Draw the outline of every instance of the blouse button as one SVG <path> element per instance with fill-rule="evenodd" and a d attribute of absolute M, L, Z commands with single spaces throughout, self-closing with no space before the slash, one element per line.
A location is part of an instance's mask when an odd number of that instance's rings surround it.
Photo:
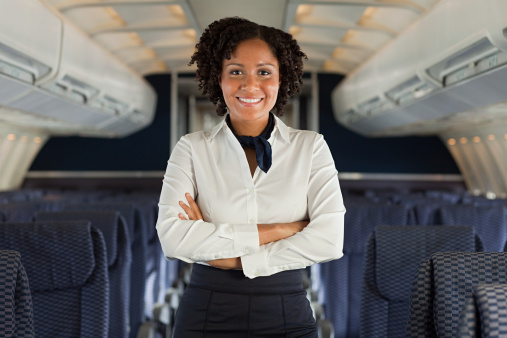
<path fill-rule="evenodd" d="M 221 256 L 217 254 L 216 256 L 215 254 L 215 259 L 219 259 Z"/>
<path fill-rule="evenodd" d="M 259 276 L 260 275 L 260 271 L 258 270 L 255 271 L 255 276 Z"/>
<path fill-rule="evenodd" d="M 253 219 L 251 219 L 249 220 L 250 224 L 256 223 L 255 222 L 255 220 Z"/>
<path fill-rule="evenodd" d="M 245 249 L 244 252 L 244 254 L 249 254 L 249 250 L 247 249 Z"/>

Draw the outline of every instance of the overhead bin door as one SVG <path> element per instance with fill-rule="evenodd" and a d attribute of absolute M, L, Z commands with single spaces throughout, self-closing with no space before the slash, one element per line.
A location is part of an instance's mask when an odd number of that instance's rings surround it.
<path fill-rule="evenodd" d="M 29 0 L 1 0 L 0 5 L 0 105 L 5 105 L 13 98 L 18 97 L 31 90 L 30 86 L 50 78 L 57 71 L 61 41 L 62 21 L 39 1 Z"/>

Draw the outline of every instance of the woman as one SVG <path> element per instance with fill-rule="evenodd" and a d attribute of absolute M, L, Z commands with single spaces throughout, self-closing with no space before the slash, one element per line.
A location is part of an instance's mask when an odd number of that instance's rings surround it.
<path fill-rule="evenodd" d="M 199 87 L 216 106 L 218 115 L 226 115 L 225 119 L 211 131 L 194 133 L 182 137 L 172 152 L 164 178 L 160 201 L 157 229 L 165 256 L 169 259 L 180 259 L 194 264 L 190 284 L 184 294 L 177 313 L 174 337 L 317 337 L 314 319 L 302 285 L 301 269 L 312 264 L 342 257 L 344 207 L 334 164 L 330 151 L 322 136 L 314 132 L 295 130 L 288 127 L 270 112 L 274 108 L 279 116 L 290 95 L 301 92 L 304 54 L 292 36 L 278 29 L 262 26 L 241 18 L 226 18 L 213 22 L 204 32 L 189 63 L 196 63 Z"/>

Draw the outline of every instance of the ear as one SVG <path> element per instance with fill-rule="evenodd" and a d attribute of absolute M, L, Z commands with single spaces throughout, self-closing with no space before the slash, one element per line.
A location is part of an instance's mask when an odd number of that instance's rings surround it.
<path fill-rule="evenodd" d="M 220 88 L 221 86 L 221 74 L 219 74 L 218 77 L 218 81 Z"/>

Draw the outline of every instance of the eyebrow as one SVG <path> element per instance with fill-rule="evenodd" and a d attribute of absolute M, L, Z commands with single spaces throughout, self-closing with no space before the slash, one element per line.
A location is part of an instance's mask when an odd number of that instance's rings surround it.
<path fill-rule="evenodd" d="M 276 69 L 275 65 L 274 65 L 270 63 L 260 63 L 256 65 L 257 67 L 270 66 L 275 67 Z M 229 63 L 231 64 L 227 64 L 226 67 L 233 66 L 245 67 L 243 66 L 245 65 L 238 63 Z"/>

